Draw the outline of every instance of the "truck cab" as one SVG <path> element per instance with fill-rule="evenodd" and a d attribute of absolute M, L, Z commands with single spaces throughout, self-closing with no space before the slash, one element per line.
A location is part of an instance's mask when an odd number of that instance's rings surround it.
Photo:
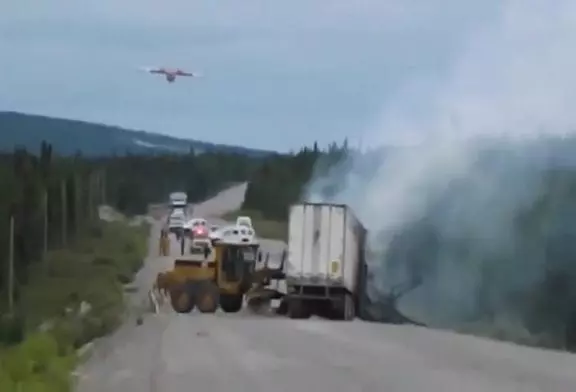
<path fill-rule="evenodd" d="M 170 206 L 173 208 L 183 208 L 187 206 L 187 196 L 186 192 L 172 192 L 169 197 L 170 201 Z"/>

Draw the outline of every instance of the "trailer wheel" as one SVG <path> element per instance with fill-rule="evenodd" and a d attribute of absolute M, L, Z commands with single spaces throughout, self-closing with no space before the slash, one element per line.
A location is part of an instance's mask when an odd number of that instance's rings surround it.
<path fill-rule="evenodd" d="M 213 282 L 209 281 L 199 282 L 196 286 L 196 296 L 195 294 L 196 301 L 196 305 L 199 311 L 203 313 L 215 313 L 219 305 L 220 297 L 218 288 Z"/>
<path fill-rule="evenodd" d="M 221 294 L 220 297 L 220 306 L 224 312 L 229 313 L 235 313 L 239 311 L 242 307 L 243 303 L 243 299 L 244 299 L 242 294 Z"/>
<path fill-rule="evenodd" d="M 172 307 L 176 312 L 181 313 L 189 313 L 193 310 L 194 306 L 194 298 L 193 293 L 191 289 L 188 284 L 184 284 L 171 288 L 169 293 Z"/>
<path fill-rule="evenodd" d="M 305 319 L 310 318 L 311 314 L 310 309 L 304 301 L 300 299 L 291 299 L 288 303 L 288 314 L 289 318 L 294 319 Z"/>

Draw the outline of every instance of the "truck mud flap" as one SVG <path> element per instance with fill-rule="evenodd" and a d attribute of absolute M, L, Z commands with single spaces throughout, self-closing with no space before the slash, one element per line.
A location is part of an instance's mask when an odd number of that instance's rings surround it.
<path fill-rule="evenodd" d="M 267 313 L 274 310 L 272 304 L 272 300 L 281 299 L 284 295 L 276 290 L 263 288 L 259 288 L 248 292 L 245 295 L 247 306 L 251 311 L 258 314 Z"/>

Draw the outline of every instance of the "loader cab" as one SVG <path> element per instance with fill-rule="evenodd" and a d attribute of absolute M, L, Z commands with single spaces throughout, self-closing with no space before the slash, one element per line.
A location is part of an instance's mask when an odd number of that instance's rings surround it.
<path fill-rule="evenodd" d="M 261 260 L 260 247 L 258 243 L 252 242 L 247 243 L 238 238 L 233 238 L 227 237 L 214 244 L 214 251 L 218 266 L 218 285 L 222 291 L 232 294 L 237 294 L 244 293 L 250 286 L 252 275 L 254 271 L 256 262 Z"/>

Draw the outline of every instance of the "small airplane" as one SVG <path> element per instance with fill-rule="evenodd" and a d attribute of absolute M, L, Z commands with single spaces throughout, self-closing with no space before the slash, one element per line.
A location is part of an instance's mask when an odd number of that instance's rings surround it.
<path fill-rule="evenodd" d="M 177 76 L 196 77 L 201 77 L 201 74 L 197 73 L 187 72 L 177 68 L 173 69 L 162 67 L 142 67 L 141 69 L 149 73 L 156 74 L 160 74 L 165 75 L 167 81 L 170 83 L 174 82 Z"/>

